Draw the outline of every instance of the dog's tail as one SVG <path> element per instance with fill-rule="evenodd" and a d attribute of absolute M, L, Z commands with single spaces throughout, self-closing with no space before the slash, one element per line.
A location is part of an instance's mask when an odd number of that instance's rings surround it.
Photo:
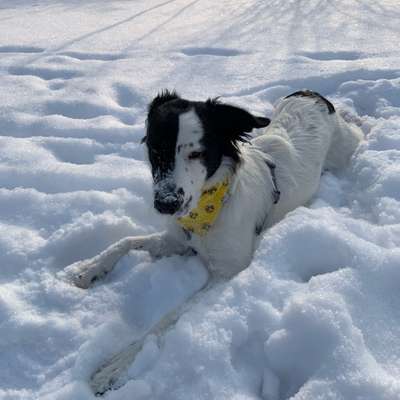
<path fill-rule="evenodd" d="M 341 109 L 337 109 L 338 114 L 340 115 L 345 122 L 358 126 L 360 128 L 362 127 L 363 123 L 363 119 L 354 113 L 349 111 L 350 110 L 339 108 Z"/>
<path fill-rule="evenodd" d="M 342 112 L 337 112 L 332 116 L 335 126 L 329 150 L 328 151 L 324 167 L 330 170 L 339 170 L 343 169 L 347 166 L 359 143 L 365 138 L 360 128 L 360 121 L 352 120 L 348 118 L 348 114 L 342 116 Z"/>

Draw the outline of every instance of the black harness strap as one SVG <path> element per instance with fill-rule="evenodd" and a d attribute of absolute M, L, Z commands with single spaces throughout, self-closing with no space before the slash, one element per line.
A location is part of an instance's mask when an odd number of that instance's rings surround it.
<path fill-rule="evenodd" d="M 276 165 L 270 160 L 265 160 L 268 167 L 269 167 L 271 174 L 273 186 L 272 196 L 273 198 L 273 203 L 276 204 L 277 204 L 280 198 L 280 192 L 278 188 L 277 183 L 275 171 Z"/>
<path fill-rule="evenodd" d="M 276 165 L 271 160 L 267 159 L 265 161 L 270 170 L 273 186 L 272 194 L 273 204 L 277 204 L 280 198 L 280 194 L 281 194 L 278 188 L 277 183 L 275 171 Z M 263 230 L 268 218 L 268 214 L 267 213 L 264 219 L 261 224 L 257 224 L 255 228 L 255 233 L 258 237 L 262 232 Z"/>

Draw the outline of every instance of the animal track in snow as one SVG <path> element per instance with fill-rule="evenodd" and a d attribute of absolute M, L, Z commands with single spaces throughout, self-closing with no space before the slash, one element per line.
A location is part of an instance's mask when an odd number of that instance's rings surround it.
<path fill-rule="evenodd" d="M 211 56 L 228 57 L 237 56 L 245 53 L 240 51 L 239 50 L 227 48 L 205 47 L 189 47 L 181 49 L 181 51 L 184 55 L 191 56 L 198 56 L 202 55 Z"/>
<path fill-rule="evenodd" d="M 79 101 L 62 101 L 56 100 L 54 101 L 50 101 L 46 103 L 46 115 L 59 115 L 73 119 L 91 119 L 103 116 L 112 116 L 124 123 L 130 125 L 134 123 L 134 118 L 127 113 L 115 111 L 110 108 L 89 102 Z"/>
<path fill-rule="evenodd" d="M 107 114 L 109 114 L 109 110 L 104 107 L 94 104 L 88 102 L 76 101 L 71 102 L 59 101 L 49 101 L 46 105 L 47 115 L 61 115 L 73 119 L 89 119 L 98 117 Z"/>
<path fill-rule="evenodd" d="M 22 76 L 35 76 L 45 80 L 62 79 L 71 79 L 77 77 L 82 76 L 82 72 L 72 70 L 64 69 L 54 69 L 42 67 L 31 67 L 17 66 L 13 66 L 9 68 L 9 72 L 11 75 Z"/>
<path fill-rule="evenodd" d="M 113 85 L 113 88 L 115 92 L 115 100 L 119 106 L 124 107 L 132 107 L 135 103 L 139 103 L 141 104 L 142 102 L 139 96 L 130 86 L 121 83 L 117 83 Z"/>
<path fill-rule="evenodd" d="M 122 54 L 118 53 L 91 53 L 79 52 L 69 51 L 71 52 L 67 52 L 59 53 L 59 55 L 67 56 L 68 57 L 77 59 L 83 61 L 89 60 L 100 61 L 112 61 L 126 58 L 126 56 Z"/>
<path fill-rule="evenodd" d="M 87 164 L 93 164 L 95 161 L 95 157 L 100 154 L 110 153 L 112 150 L 106 151 L 105 146 L 92 140 L 86 139 L 74 139 L 52 138 L 39 139 L 43 147 L 44 147 L 48 150 L 60 161 L 72 164 L 78 164 L 82 165 Z"/>
<path fill-rule="evenodd" d="M 310 52 L 304 51 L 306 52 L 300 52 L 296 54 L 302 56 L 312 59 L 324 61 L 335 60 L 337 61 L 342 60 L 356 60 L 361 59 L 366 57 L 363 53 L 359 52 L 351 51 L 328 51 L 314 52 Z"/>
<path fill-rule="evenodd" d="M 44 49 L 43 48 L 28 46 L 10 45 L 6 45 L 4 46 L 0 46 L 0 53 L 40 53 L 44 51 Z"/>
<path fill-rule="evenodd" d="M 55 91 L 59 90 L 64 89 L 66 85 L 65 82 L 61 81 L 56 81 L 54 82 L 50 82 L 48 86 L 49 88 L 50 89 Z"/>

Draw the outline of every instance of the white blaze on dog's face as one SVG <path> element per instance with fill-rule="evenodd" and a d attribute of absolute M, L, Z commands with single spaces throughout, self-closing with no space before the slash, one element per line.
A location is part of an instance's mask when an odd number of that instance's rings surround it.
<path fill-rule="evenodd" d="M 255 128 L 265 127 L 270 123 L 269 119 L 255 116 L 240 108 L 220 103 L 214 100 L 209 100 L 205 102 L 184 100 L 173 92 L 164 91 L 153 99 L 149 106 L 147 122 L 147 131 L 144 140 L 146 144 L 154 182 L 154 207 L 161 213 L 179 216 L 185 214 L 192 208 L 196 207 L 204 185 L 213 176 L 220 166 L 224 156 L 232 159 L 232 165 L 236 165 L 240 159 L 240 153 L 237 143 L 246 139 L 246 133 Z"/>
<path fill-rule="evenodd" d="M 201 121 L 194 110 L 179 114 L 179 125 L 176 145 L 175 160 L 175 167 L 172 175 L 176 186 L 183 189 L 184 196 L 182 208 L 179 213 L 183 215 L 196 206 L 207 178 L 207 169 L 205 163 L 205 156 L 206 152 L 203 139 L 204 133 Z"/>

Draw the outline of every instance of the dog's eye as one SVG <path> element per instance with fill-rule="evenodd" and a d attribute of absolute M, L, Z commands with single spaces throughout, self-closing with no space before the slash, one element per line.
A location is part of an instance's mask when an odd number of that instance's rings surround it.
<path fill-rule="evenodd" d="M 193 160 L 201 158 L 204 156 L 204 152 L 198 151 L 194 151 L 190 153 L 188 157 L 190 159 L 188 160 Z"/>

